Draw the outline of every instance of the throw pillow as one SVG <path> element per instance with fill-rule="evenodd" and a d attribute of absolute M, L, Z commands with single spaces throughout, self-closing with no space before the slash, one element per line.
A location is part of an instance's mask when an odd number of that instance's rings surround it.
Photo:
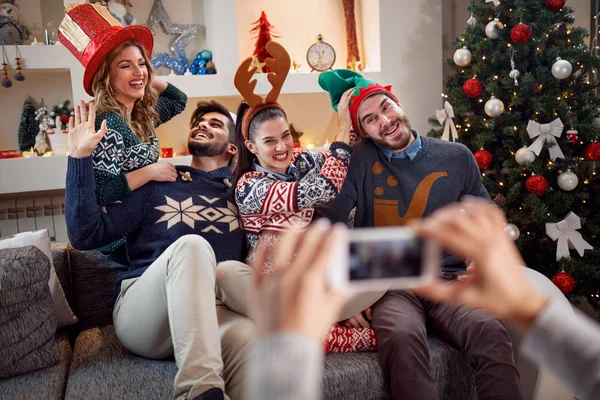
<path fill-rule="evenodd" d="M 20 248 L 0 250 L 0 344 L 0 379 L 23 374 L 57 364 L 60 359 L 58 346 L 55 340 L 56 320 L 53 309 L 53 303 L 48 284 L 48 280 L 50 272 L 50 263 L 48 257 L 35 246 L 28 246 Z"/>
<path fill-rule="evenodd" d="M 374 330 L 371 328 L 347 328 L 335 323 L 326 334 L 324 342 L 325 346 L 325 354 L 332 352 L 370 352 L 377 351 L 379 346 Z"/>
<path fill-rule="evenodd" d="M 51 241 L 47 229 L 31 232 L 25 232 L 17 234 L 10 238 L 6 239 L 0 240 L 0 249 L 13 248 L 17 248 L 32 245 L 38 248 L 49 258 L 50 266 L 50 274 L 48 283 L 54 304 L 54 309 L 57 320 L 57 327 L 61 328 L 65 326 L 74 324 L 78 321 L 71 309 L 68 303 L 52 262 Z"/>

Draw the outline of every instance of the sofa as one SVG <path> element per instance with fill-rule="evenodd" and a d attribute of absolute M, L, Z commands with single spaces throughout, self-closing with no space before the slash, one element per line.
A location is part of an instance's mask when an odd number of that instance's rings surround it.
<path fill-rule="evenodd" d="M 60 353 L 60 363 L 54 366 L 0 381 L 0 399 L 168 399 L 172 397 L 173 381 L 177 370 L 174 360 L 151 360 L 133 355 L 123 348 L 117 338 L 112 324 L 113 284 L 117 275 L 125 268 L 109 261 L 97 251 L 78 251 L 65 244 L 53 244 L 52 251 L 54 266 L 70 305 L 79 320 L 78 324 L 57 330 L 56 340 Z M 376 353 L 331 353 L 325 359 L 323 382 L 324 399 L 389 399 L 390 395 L 383 380 Z M 429 345 L 432 371 L 441 400 L 465 400 L 476 399 L 473 378 L 464 356 L 456 350 L 437 338 L 430 336 Z M 541 371 L 519 358 L 518 363 L 523 378 L 527 399 L 573 400 L 573 394 L 545 371 Z M 518 336 L 514 339 L 518 346 Z"/>

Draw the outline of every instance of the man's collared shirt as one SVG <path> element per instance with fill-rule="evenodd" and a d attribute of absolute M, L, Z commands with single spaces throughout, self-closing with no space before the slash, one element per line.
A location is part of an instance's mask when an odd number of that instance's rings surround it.
<path fill-rule="evenodd" d="M 407 148 L 403 151 L 397 152 L 387 149 L 378 146 L 381 151 L 390 162 L 392 158 L 404 159 L 408 157 L 412 161 L 416 157 L 417 153 L 421 150 L 422 146 L 422 141 L 419 134 L 412 133 L 415 137 L 415 141 Z"/>
<path fill-rule="evenodd" d="M 299 173 L 297 167 L 296 168 L 292 162 L 288 168 L 286 174 L 282 174 L 274 172 L 264 168 L 258 163 L 256 158 L 253 163 L 253 168 L 257 171 L 263 172 L 267 174 L 270 174 L 283 181 L 293 181 L 298 179 Z"/>

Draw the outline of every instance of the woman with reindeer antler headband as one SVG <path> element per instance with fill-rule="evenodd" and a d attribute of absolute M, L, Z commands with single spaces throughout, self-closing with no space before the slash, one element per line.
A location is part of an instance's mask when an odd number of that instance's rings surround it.
<path fill-rule="evenodd" d="M 175 181 L 177 177 L 176 168 L 170 163 L 157 163 L 159 156 L 159 142 L 154 131 L 155 127 L 170 120 L 185 109 L 187 97 L 182 91 L 156 77 L 149 59 L 153 46 L 153 35 L 147 27 L 136 25 L 123 27 L 104 6 L 85 3 L 81 4 L 71 4 L 65 7 L 66 14 L 59 27 L 58 39 L 77 59 L 84 67 L 83 83 L 85 91 L 95 99 L 90 105 L 89 117 L 86 105 L 82 100 L 75 108 L 75 114 L 69 125 L 69 129 L 82 129 L 86 123 L 94 124 L 96 129 L 105 135 L 92 152 L 98 202 L 103 206 L 119 200 L 150 181 Z M 103 253 L 110 254 L 112 259 L 123 264 L 128 264 L 122 240 L 100 249 Z"/>
<path fill-rule="evenodd" d="M 345 180 L 352 151 L 348 143 L 352 121 L 348 109 L 350 91 L 342 97 L 338 110 L 338 132 L 328 151 L 319 153 L 294 148 L 285 110 L 277 101 L 291 64 L 289 53 L 279 44 L 271 40 L 265 47 L 271 56 L 265 60 L 272 71 L 267 78 L 273 87 L 265 99 L 254 93 L 256 81 L 251 79 L 257 68 L 249 69 L 252 58 L 245 59 L 239 67 L 235 76 L 235 85 L 245 100 L 238 108 L 236 127 L 236 135 L 239 158 L 234 178 L 237 182 L 235 198 L 246 235 L 249 248 L 249 261 L 253 260 L 262 249 L 266 249 L 265 254 L 273 254 L 272 250 L 278 243 L 279 234 L 293 225 L 307 227 L 312 220 L 315 206 L 331 201 L 338 195 Z M 251 272 L 226 269 L 217 270 L 217 283 L 222 301 L 236 312 L 246 315 L 247 291 L 252 285 Z M 271 272 L 271 264 L 267 258 L 263 273 Z M 249 281 L 242 283 L 240 279 L 249 277 Z"/>

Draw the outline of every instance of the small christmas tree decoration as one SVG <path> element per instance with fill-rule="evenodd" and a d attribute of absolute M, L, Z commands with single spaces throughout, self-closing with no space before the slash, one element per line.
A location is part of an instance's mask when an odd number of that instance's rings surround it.
<path fill-rule="evenodd" d="M 546 7 L 550 10 L 556 12 L 560 11 L 563 8 L 565 4 L 565 0 L 547 0 L 546 3 Z"/>
<path fill-rule="evenodd" d="M 566 170 L 568 171 L 560 173 L 557 179 L 557 183 L 560 188 L 565 191 L 572 191 L 577 187 L 579 180 L 576 174 L 575 174 L 569 169 Z"/>
<path fill-rule="evenodd" d="M 527 147 L 521 147 L 515 154 L 515 161 L 520 165 L 529 164 L 534 162 L 536 157 L 535 153 L 532 151 Z"/>
<path fill-rule="evenodd" d="M 546 191 L 548 187 L 548 182 L 543 176 L 535 174 L 526 179 L 526 188 L 529 193 L 535 194 L 539 196 L 543 195 Z"/>
<path fill-rule="evenodd" d="M 497 99 L 493 96 L 485 103 L 484 110 L 487 115 L 492 118 L 500 116 L 504 111 L 504 104 L 501 100 Z"/>
<path fill-rule="evenodd" d="M 472 27 L 476 26 L 477 22 L 477 20 L 474 16 L 472 12 L 470 16 L 470 17 L 467 21 L 467 25 L 471 27 Z"/>
<path fill-rule="evenodd" d="M 600 142 L 591 142 L 586 148 L 584 152 L 584 154 L 585 158 L 589 161 L 597 162 L 600 161 Z"/>
<path fill-rule="evenodd" d="M 504 25 L 500 22 L 498 18 L 493 19 L 495 20 L 489 22 L 486 26 L 485 31 L 486 36 L 491 39 L 496 39 L 500 37 L 500 32 L 504 27 Z"/>
<path fill-rule="evenodd" d="M 271 72 L 271 69 L 265 64 L 265 58 L 271 57 L 266 48 L 267 43 L 272 40 L 272 37 L 280 37 L 274 33 L 275 27 L 270 23 L 264 11 L 263 10 L 258 20 L 253 23 L 254 27 L 250 31 L 256 35 L 256 42 L 253 54 L 262 65 L 262 72 Z"/>
<path fill-rule="evenodd" d="M 499 207 L 504 207 L 505 203 L 506 203 L 505 198 L 502 194 L 498 194 L 493 198 L 493 202 Z"/>
<path fill-rule="evenodd" d="M 566 132 L 568 140 L 574 145 L 577 144 L 577 143 L 579 139 L 577 130 L 571 129 Z"/>
<path fill-rule="evenodd" d="M 557 79 L 561 80 L 566 79 L 571 75 L 572 71 L 572 66 L 570 62 L 566 60 L 563 60 L 559 57 L 557 57 L 556 62 L 552 66 L 552 75 Z"/>
<path fill-rule="evenodd" d="M 529 26 L 520 22 L 519 24 L 512 28 L 510 35 L 512 42 L 516 44 L 523 44 L 528 42 L 531 36 L 531 30 Z"/>
<path fill-rule="evenodd" d="M 483 85 L 478 79 L 472 78 L 466 81 L 462 88 L 465 95 L 466 96 L 470 98 L 476 98 L 481 94 L 483 90 Z"/>
<path fill-rule="evenodd" d="M 460 67 L 465 67 L 469 65 L 473 56 L 466 46 L 464 47 L 456 50 L 453 57 L 453 60 L 456 65 Z"/>
<path fill-rule="evenodd" d="M 510 78 L 514 79 L 514 86 L 518 86 L 518 79 L 520 76 L 520 72 L 515 68 L 514 57 L 514 50 L 511 49 L 510 61 L 511 69 L 509 76 Z"/>
<path fill-rule="evenodd" d="M 515 225 L 511 223 L 507 223 L 505 227 L 505 231 L 511 239 L 515 241 L 519 238 L 520 234 L 520 232 L 519 228 Z"/>
<path fill-rule="evenodd" d="M 565 219 L 557 223 L 551 222 L 546 222 L 545 227 L 546 233 L 553 241 L 557 241 L 556 260 L 560 261 L 561 258 L 570 258 L 569 248 L 572 248 L 576 250 L 580 257 L 583 257 L 585 250 L 593 250 L 593 246 L 588 243 L 578 231 L 582 228 L 581 220 L 580 217 L 573 212 L 569 212 L 566 216 Z"/>
<path fill-rule="evenodd" d="M 560 289 L 563 294 L 569 294 L 574 290 L 576 286 L 576 282 L 572 275 L 563 271 L 558 273 L 552 278 L 552 282 Z"/>
<path fill-rule="evenodd" d="M 492 154 L 488 151 L 484 149 L 480 149 L 474 153 L 474 157 L 480 170 L 484 170 L 488 168 L 491 164 L 492 160 Z"/>
<path fill-rule="evenodd" d="M 35 144 L 35 140 L 36 136 L 39 131 L 39 124 L 36 120 L 36 111 L 30 97 L 28 95 L 24 102 L 22 110 L 21 118 L 18 130 L 18 137 L 19 149 L 21 152 L 30 150 Z"/>
<path fill-rule="evenodd" d="M 454 116 L 453 106 L 447 100 L 444 103 L 444 108 L 441 110 L 436 110 L 436 117 L 439 123 L 444 126 L 444 130 L 441 139 L 446 141 L 450 141 L 450 133 L 451 135 L 452 141 L 458 140 L 458 134 L 453 120 Z"/>
<path fill-rule="evenodd" d="M 528 134 L 531 139 L 537 138 L 529 147 L 535 154 L 539 156 L 545 144 L 547 143 L 551 160 L 554 161 L 558 158 L 564 158 L 564 154 L 560 148 L 556 139 L 561 137 L 564 126 L 560 118 L 556 118 L 555 120 L 547 124 L 541 124 L 535 121 L 531 120 L 528 122 L 527 129 Z"/>

